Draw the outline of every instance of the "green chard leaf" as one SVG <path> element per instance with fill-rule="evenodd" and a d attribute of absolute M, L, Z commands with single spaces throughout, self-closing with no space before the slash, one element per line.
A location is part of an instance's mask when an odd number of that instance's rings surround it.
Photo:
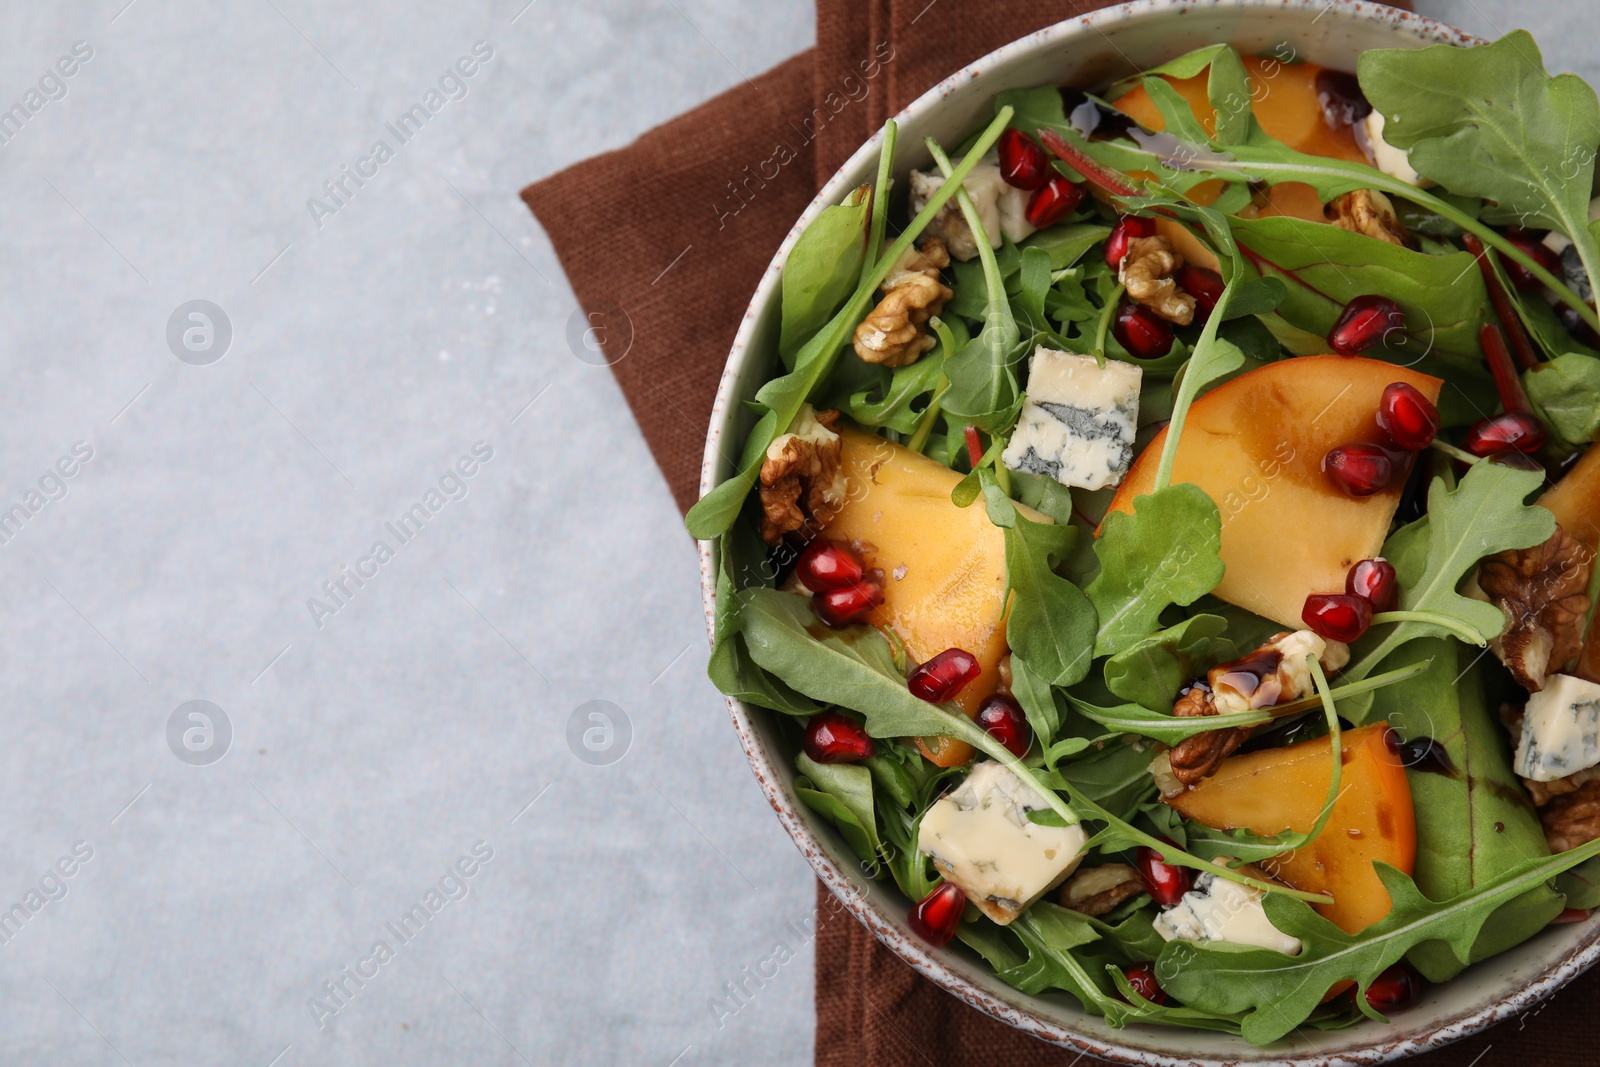
<path fill-rule="evenodd" d="M 1468 49 L 1441 44 L 1421 49 L 1379 49 L 1361 55 L 1357 74 L 1366 96 L 1385 117 L 1384 140 L 1407 151 L 1413 168 L 1455 192 L 1494 201 L 1496 221 L 1512 221 L 1525 228 L 1554 229 L 1572 238 L 1591 277 L 1600 276 L 1600 248 L 1589 228 L 1588 209 L 1597 150 L 1600 146 L 1600 102 L 1592 88 L 1574 74 L 1548 75 L 1534 37 L 1519 29 L 1489 45 Z"/>
<path fill-rule="evenodd" d="M 1159 614 L 1171 604 L 1188 605 L 1217 586 L 1225 569 L 1220 557 L 1221 522 L 1217 506 L 1197 485 L 1177 484 L 1134 499 L 1134 513 L 1112 512 L 1106 516 L 1094 548 L 1102 569 L 1085 590 L 1098 615 L 1099 628 L 1094 655 L 1114 655 L 1129 648 L 1159 627 Z"/>
<path fill-rule="evenodd" d="M 1073 685 L 1087 675 L 1094 653 L 1096 637 L 1095 610 L 1081 590 L 1069 580 L 1056 574 L 1053 566 L 1066 556 L 1078 531 L 1070 526 L 1034 522 L 1021 516 L 1010 499 L 993 483 L 985 485 L 983 490 L 990 520 L 1005 531 L 1005 549 L 1009 591 L 1013 595 L 1007 623 L 1007 641 L 1015 656 L 1020 656 L 1036 676 L 1051 686 Z"/>
<path fill-rule="evenodd" d="M 1254 1044 L 1265 1045 L 1285 1037 L 1314 1012 L 1331 986 L 1346 980 L 1358 983 L 1357 1000 L 1375 978 L 1420 943 L 1439 940 L 1464 959 L 1495 910 L 1600 852 L 1600 838 L 1560 856 L 1522 860 L 1476 888 L 1439 903 L 1426 898 L 1411 879 L 1384 863 L 1374 865 L 1394 904 L 1388 916 L 1356 935 L 1346 934 L 1302 902 L 1280 894 L 1269 894 L 1264 904 L 1270 922 L 1280 930 L 1302 941 L 1301 954 L 1292 957 L 1266 949 L 1170 942 L 1156 963 L 1166 992 L 1193 1008 L 1222 1014 L 1243 1013 L 1242 1035 Z"/>
<path fill-rule="evenodd" d="M 1442 479 L 1434 479 L 1428 494 L 1428 515 L 1392 536 L 1393 550 L 1386 546 L 1385 555 L 1395 563 L 1400 583 L 1399 609 L 1413 616 L 1396 624 L 1380 641 L 1346 672 L 1345 679 L 1362 679 L 1398 647 L 1421 636 L 1472 636 L 1479 646 L 1499 635 L 1505 624 L 1503 612 L 1493 605 L 1461 595 L 1457 589 L 1470 570 L 1484 557 L 1506 550 L 1531 547 L 1547 540 L 1557 528 L 1553 514 L 1523 502 L 1544 484 L 1543 474 L 1484 460 L 1472 466 L 1454 490 L 1447 490 Z M 1425 558 L 1419 550 L 1423 530 L 1428 538 Z"/>
<path fill-rule="evenodd" d="M 1424 638 L 1397 652 L 1394 659 L 1411 662 L 1434 661 L 1426 672 L 1376 694 L 1373 716 L 1386 722 L 1407 742 L 1430 737 L 1446 757 L 1409 767 L 1407 774 L 1418 818 L 1415 884 L 1432 900 L 1451 899 L 1487 883 L 1517 862 L 1549 855 L 1542 828 L 1509 764 L 1509 741 L 1486 692 L 1487 678 L 1476 662 L 1479 653 L 1447 638 Z M 1407 957 L 1431 980 L 1442 981 L 1460 971 L 1466 962 L 1475 962 L 1520 942 L 1542 929 L 1562 907 L 1561 895 L 1540 884 L 1503 905 L 1472 946 L 1465 961 L 1438 941 L 1418 945 Z"/>
<path fill-rule="evenodd" d="M 781 322 L 779 352 L 786 369 L 793 370 L 794 357 L 805 341 L 822 328 L 841 306 L 856 290 L 866 253 L 871 219 L 872 187 L 863 185 L 852 192 L 843 203 L 826 208 L 802 234 L 785 262 L 782 273 Z"/>

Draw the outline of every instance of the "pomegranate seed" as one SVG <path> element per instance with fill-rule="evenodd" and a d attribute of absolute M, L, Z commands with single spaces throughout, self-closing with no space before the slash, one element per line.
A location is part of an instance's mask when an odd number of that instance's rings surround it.
<path fill-rule="evenodd" d="M 862 621 L 872 610 L 883 602 L 883 586 L 878 578 L 868 577 L 853 585 L 841 589 L 820 591 L 813 598 L 813 608 L 820 620 L 832 628 L 840 628 Z"/>
<path fill-rule="evenodd" d="M 801 553 L 796 564 L 796 575 L 802 584 L 812 591 L 843 590 L 860 583 L 865 575 L 865 565 L 857 552 L 845 542 L 822 539 L 812 540 Z"/>
<path fill-rule="evenodd" d="M 977 711 L 975 722 L 988 733 L 997 739 L 1014 755 L 1020 759 L 1026 755 L 1032 740 L 1031 731 L 1020 704 L 1011 696 L 997 693 L 985 699 Z"/>
<path fill-rule="evenodd" d="M 1326 339 L 1336 353 L 1349 356 L 1357 355 L 1370 349 L 1384 340 L 1390 332 L 1404 329 L 1403 313 L 1395 301 L 1379 295 L 1370 294 L 1355 297 L 1347 303 Z"/>
<path fill-rule="evenodd" d="M 1178 285 L 1196 299 L 1196 324 L 1203 324 L 1215 308 L 1224 290 L 1224 283 L 1220 274 L 1213 270 L 1190 263 L 1186 263 L 1177 271 L 1176 278 Z"/>
<path fill-rule="evenodd" d="M 1148 360 L 1161 358 L 1170 351 L 1174 338 L 1172 326 L 1150 309 L 1137 303 L 1124 302 L 1117 312 L 1113 322 L 1113 334 L 1121 345 L 1135 358 Z"/>
<path fill-rule="evenodd" d="M 1321 637 L 1346 643 L 1354 642 L 1364 634 L 1371 625 L 1373 610 L 1371 602 L 1360 596 L 1349 594 L 1312 594 L 1306 598 L 1302 612 L 1302 619 L 1306 626 Z"/>
<path fill-rule="evenodd" d="M 1505 233 L 1506 239 L 1558 279 L 1563 278 L 1564 268 L 1559 255 L 1543 243 L 1542 237 L 1526 230 L 1513 230 Z M 1501 253 L 1497 253 L 1501 264 L 1512 285 L 1517 291 L 1526 293 L 1541 289 L 1543 285 L 1527 268 Z"/>
<path fill-rule="evenodd" d="M 840 714 L 833 712 L 821 712 L 807 720 L 803 738 L 803 748 L 807 756 L 817 763 L 824 764 L 855 762 L 871 757 L 875 751 L 873 741 L 859 724 Z"/>
<path fill-rule="evenodd" d="M 1119 218 L 1107 240 L 1105 248 L 1105 260 L 1114 270 L 1120 268 L 1121 262 L 1127 253 L 1129 244 L 1135 238 L 1146 238 L 1156 235 L 1156 225 L 1154 219 L 1137 216 L 1126 215 Z"/>
<path fill-rule="evenodd" d="M 1420 995 L 1423 979 L 1406 963 L 1397 963 L 1384 971 L 1368 987 L 1365 993 L 1368 1004 L 1384 1015 L 1405 1010 L 1415 1005 Z"/>
<path fill-rule="evenodd" d="M 1191 876 L 1188 869 L 1166 863 L 1158 852 L 1146 846 L 1140 846 L 1136 852 L 1136 865 L 1147 892 L 1158 905 L 1165 907 L 1175 905 L 1191 887 Z"/>
<path fill-rule="evenodd" d="M 1048 179 L 1045 185 L 1033 193 L 1025 209 L 1025 216 L 1028 222 L 1038 229 L 1046 229 L 1060 222 L 1080 205 L 1086 195 L 1083 187 L 1060 175 L 1054 175 Z"/>
<path fill-rule="evenodd" d="M 1507 452 L 1532 453 L 1543 447 L 1548 437 L 1548 430 L 1538 418 L 1526 412 L 1508 411 L 1479 421 L 1468 428 L 1463 444 L 1464 449 L 1473 455 L 1485 457 Z"/>
<path fill-rule="evenodd" d="M 1374 612 L 1392 611 L 1397 600 L 1398 587 L 1396 570 L 1392 563 L 1383 558 L 1360 560 L 1349 569 L 1346 580 L 1346 593 L 1363 598 L 1370 603 Z"/>
<path fill-rule="evenodd" d="M 1048 154 L 1030 138 L 1015 128 L 1008 128 L 1001 135 L 998 142 L 999 165 L 1002 179 L 1008 184 L 1024 190 L 1037 190 L 1046 184 L 1052 173 Z"/>
<path fill-rule="evenodd" d="M 1418 390 L 1407 383 L 1397 382 L 1387 386 L 1382 395 L 1377 415 L 1378 424 L 1398 447 L 1413 451 L 1428 447 L 1436 435 L 1440 425 L 1440 417 L 1437 407 Z"/>
<path fill-rule="evenodd" d="M 1562 924 L 1575 923 L 1587 921 L 1591 913 L 1591 909 L 1571 908 L 1564 908 L 1555 918 L 1551 920 L 1551 924 Z"/>
<path fill-rule="evenodd" d="M 1395 464 L 1389 451 L 1377 445 L 1354 443 L 1339 446 L 1329 451 L 1322 461 L 1322 471 L 1349 496 L 1366 497 L 1381 491 L 1389 485 L 1395 473 Z"/>
<path fill-rule="evenodd" d="M 1149 963 L 1135 963 L 1124 970 L 1124 976 L 1132 990 L 1145 1000 L 1155 1004 L 1166 1003 L 1167 996 L 1157 980 L 1153 966 Z"/>
<path fill-rule="evenodd" d="M 946 882 L 938 886 L 910 909 L 908 923 L 914 933 L 928 943 L 936 947 L 945 945 L 953 938 L 961 920 L 966 903 L 966 893 L 954 883 Z"/>
<path fill-rule="evenodd" d="M 908 679 L 908 687 L 913 695 L 931 703 L 945 703 L 952 699 L 967 685 L 980 675 L 981 667 L 973 654 L 959 648 L 950 648 L 936 655 L 912 671 Z"/>

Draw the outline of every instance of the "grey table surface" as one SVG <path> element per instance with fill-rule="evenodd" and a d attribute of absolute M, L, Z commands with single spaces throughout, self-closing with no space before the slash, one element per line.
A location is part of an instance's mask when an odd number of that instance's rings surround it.
<path fill-rule="evenodd" d="M 9 387 L 0 394 L 0 509 L 20 508 L 0 530 L 0 670 L 10 707 L 1 785 L 0 934 L 0 1064 L 809 1063 L 813 1051 L 809 871 L 770 814 L 708 682 L 694 549 L 609 373 L 575 358 L 565 338 L 575 302 L 544 236 L 515 196 L 524 183 L 616 145 L 811 44 L 813 10 L 805 0 L 573 0 L 318 5 L 302 0 L 25 5 L 12 0 L 0 49 L 0 98 L 36 107 L 0 143 L 0 299 Z M 1593 11 L 1570 3 L 1423 0 L 1421 9 L 1486 34 L 1528 24 L 1556 66 L 1596 77 Z M 783 941 L 794 953 L 737 1013 L 725 995 Z M 432 90 L 443 102 L 422 130 L 387 130 Z"/>

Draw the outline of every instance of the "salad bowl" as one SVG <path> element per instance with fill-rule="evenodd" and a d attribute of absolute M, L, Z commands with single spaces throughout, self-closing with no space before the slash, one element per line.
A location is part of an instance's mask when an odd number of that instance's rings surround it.
<path fill-rule="evenodd" d="M 780 731 L 777 714 L 730 698 L 730 712 L 753 770 L 780 821 L 823 882 L 878 939 L 918 972 L 967 1004 L 1047 1042 L 1114 1062 L 1164 1065 L 1270 1063 L 1333 1065 L 1382 1063 L 1420 1053 L 1526 1013 L 1600 958 L 1600 918 L 1555 926 L 1431 989 L 1419 1005 L 1386 1025 L 1365 1021 L 1344 1030 L 1299 1030 L 1273 1045 L 1255 1046 L 1234 1035 L 1133 1025 L 1116 1029 L 1063 993 L 1025 994 L 1001 981 L 977 954 L 956 943 L 934 950 L 912 933 L 904 901 L 891 882 L 874 881 L 833 826 L 797 799 L 793 742 Z M 897 183 L 930 163 L 925 136 L 952 146 L 990 117 L 997 93 L 1043 85 L 1101 86 L 1214 42 L 1229 42 L 1242 52 L 1354 71 L 1360 54 L 1382 48 L 1480 44 L 1479 39 L 1438 22 L 1378 4 L 1316 0 L 1219 0 L 1182 4 L 1140 0 L 1055 24 L 998 50 L 947 78 L 894 117 L 900 131 L 894 165 Z M 735 458 L 754 420 L 745 404 L 776 371 L 782 274 L 787 257 L 809 224 L 852 189 L 874 182 L 884 141 L 882 132 L 860 148 L 829 181 L 795 225 L 760 280 L 730 354 L 713 409 L 702 471 L 702 496 L 734 474 Z M 715 619 L 719 565 L 717 541 L 701 544 L 702 581 L 708 625 Z"/>

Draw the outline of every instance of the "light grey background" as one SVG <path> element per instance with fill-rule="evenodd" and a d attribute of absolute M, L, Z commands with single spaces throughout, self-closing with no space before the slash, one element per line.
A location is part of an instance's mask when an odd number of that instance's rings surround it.
<path fill-rule="evenodd" d="M 94 55 L 0 152 L 0 299 L 7 387 L 0 395 L 0 510 L 21 502 L 79 442 L 94 455 L 0 550 L 0 674 L 9 703 L 0 781 L 0 909 L 41 886 L 54 895 L 0 947 L 0 1062 L 89 1064 L 806 1063 L 812 1058 L 811 949 L 812 878 L 763 801 L 708 682 L 694 551 L 609 372 L 575 359 L 565 340 L 574 300 L 545 239 L 515 195 L 524 184 L 637 134 L 811 44 L 813 14 L 806 0 L 571 0 L 321 5 L 302 0 L 37 6 L 11 0 L 0 50 L 0 102 L 19 100 L 80 39 Z M 1557 66 L 1596 76 L 1594 15 L 1571 3 L 1424 2 L 1420 8 L 1485 34 L 1531 23 Z M 378 140 L 479 39 L 495 50 L 481 72 L 319 227 L 305 203 Z M 209 367 L 179 362 L 165 343 L 169 315 L 194 298 L 214 300 L 233 324 L 232 347 Z M 234 734 L 221 761 L 194 767 L 168 749 L 168 718 L 193 698 L 218 704 Z M 494 454 L 408 545 L 385 531 L 481 440 Z M 408 944 L 387 930 L 481 840 L 492 855 Z M 620 738 L 598 756 L 568 742 L 570 716 L 592 699 L 616 704 L 633 734 L 619 763 Z M 319 627 L 305 603 L 382 538 L 396 555 Z M 307 1005 L 382 940 L 397 952 L 329 1018 Z M 798 951 L 737 1015 L 712 1007 L 783 939 Z M 62 881 L 44 879 L 77 843 L 93 857 Z"/>

